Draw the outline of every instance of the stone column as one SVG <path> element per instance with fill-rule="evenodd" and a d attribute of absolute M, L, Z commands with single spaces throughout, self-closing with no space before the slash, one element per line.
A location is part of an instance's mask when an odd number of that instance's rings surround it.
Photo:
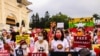
<path fill-rule="evenodd" d="M 6 0 L 0 0 L 0 31 L 3 27 L 4 29 L 5 22 L 4 18 L 5 20 L 5 8 L 4 10 L 5 6 L 4 1 Z"/>

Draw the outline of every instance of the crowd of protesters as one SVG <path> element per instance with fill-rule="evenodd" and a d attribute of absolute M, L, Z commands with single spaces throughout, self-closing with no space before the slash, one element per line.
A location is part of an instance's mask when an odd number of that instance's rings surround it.
<path fill-rule="evenodd" d="M 47 56 L 51 55 L 50 54 L 50 52 L 78 52 L 80 56 L 95 56 L 99 54 L 95 52 L 92 48 L 92 44 L 100 44 L 100 29 L 98 28 L 93 29 L 93 31 L 85 31 L 84 28 L 77 28 L 77 31 L 75 32 L 71 32 L 70 30 L 66 29 L 65 30 L 56 28 L 57 27 L 53 27 L 55 26 L 54 23 L 50 29 L 50 31 L 47 31 L 44 29 L 39 28 L 37 31 L 37 28 L 34 28 L 30 30 L 26 31 L 22 31 L 22 28 L 19 29 L 19 31 L 15 31 L 15 30 L 12 26 L 9 30 L 8 32 L 8 29 L 2 29 L 1 33 L 0 34 L 0 50 L 7 50 L 8 53 L 10 53 L 10 56 L 28 56 L 28 53 L 35 53 L 42 52 L 47 54 Z M 88 37 L 88 40 L 90 40 L 90 48 L 77 47 L 73 47 L 74 45 L 72 44 L 76 42 L 74 42 L 74 37 L 76 37 L 77 36 L 81 37 L 83 36 Z M 24 40 L 19 41 L 19 44 L 16 44 L 16 35 L 24 35 L 22 34 L 26 34 L 30 35 L 30 42 L 29 44 Z"/>

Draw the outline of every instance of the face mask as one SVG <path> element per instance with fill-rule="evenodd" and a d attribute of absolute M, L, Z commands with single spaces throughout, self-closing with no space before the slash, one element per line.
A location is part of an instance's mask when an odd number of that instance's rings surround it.
<path fill-rule="evenodd" d="M 27 45 L 22 45 L 23 50 L 24 49 L 27 48 Z"/>
<path fill-rule="evenodd" d="M 43 37 L 42 36 L 38 36 L 38 40 L 43 40 Z"/>
<path fill-rule="evenodd" d="M 57 38 L 61 38 L 61 34 L 57 33 L 56 36 Z"/>
<path fill-rule="evenodd" d="M 79 31 L 81 32 L 77 32 L 77 36 L 82 36 L 83 34 L 83 32 Z"/>

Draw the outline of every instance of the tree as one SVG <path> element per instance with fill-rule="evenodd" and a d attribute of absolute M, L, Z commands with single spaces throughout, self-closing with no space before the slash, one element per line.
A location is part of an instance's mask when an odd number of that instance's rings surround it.
<path fill-rule="evenodd" d="M 43 17 L 42 17 L 39 25 L 40 25 L 41 28 L 44 28 L 45 26 L 45 21 Z"/>
<path fill-rule="evenodd" d="M 35 27 L 38 27 L 36 28 L 40 27 L 40 24 L 39 15 L 40 14 L 36 13 L 36 16 L 35 21 L 36 19 Z"/>
<path fill-rule="evenodd" d="M 34 13 L 31 17 L 30 22 L 30 27 L 32 28 L 36 26 L 34 26 L 35 20 L 35 16 Z"/>
<path fill-rule="evenodd" d="M 31 18 L 33 18 L 30 20 L 32 20 L 30 24 L 31 29 L 32 28 L 36 27 L 40 27 L 40 25 L 39 14 L 37 12 L 35 17 L 34 13 Z"/>
<path fill-rule="evenodd" d="M 43 20 L 44 24 L 44 27 L 47 28 L 48 28 L 47 24 L 46 23 L 50 18 L 49 12 L 47 10 L 45 13 L 45 16 Z"/>
<path fill-rule="evenodd" d="M 45 19 L 46 21 L 50 19 L 49 18 L 50 16 L 48 11 L 46 11 L 45 14 Z"/>
<path fill-rule="evenodd" d="M 39 22 L 39 15 L 40 14 L 36 13 L 36 21 Z"/>
<path fill-rule="evenodd" d="M 57 14 L 52 16 L 51 19 L 47 22 L 45 23 L 49 26 L 48 22 L 49 24 L 51 21 L 60 22 L 64 22 L 64 28 L 68 28 L 68 16 L 65 15 L 60 12 L 60 13 Z"/>
<path fill-rule="evenodd" d="M 96 19 L 100 19 L 100 16 L 97 14 L 93 14 L 93 17 Z"/>

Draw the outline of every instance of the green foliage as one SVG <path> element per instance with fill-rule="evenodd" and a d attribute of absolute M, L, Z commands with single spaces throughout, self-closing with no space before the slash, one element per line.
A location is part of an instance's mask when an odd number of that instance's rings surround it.
<path fill-rule="evenodd" d="M 37 27 L 46 28 L 50 28 L 50 23 L 51 21 L 60 22 L 64 22 L 64 27 L 67 28 L 68 28 L 68 16 L 65 15 L 60 12 L 59 14 L 53 15 L 51 18 L 48 11 L 46 11 L 45 14 L 45 16 L 41 18 L 40 19 L 38 14 L 37 12 L 36 17 L 33 13 L 32 19 L 30 25 L 31 28 Z"/>
<path fill-rule="evenodd" d="M 51 25 L 49 24 L 51 21 L 60 22 L 64 22 L 64 28 L 68 28 L 68 16 L 65 15 L 61 13 L 60 13 L 56 15 L 53 15 L 46 24 L 47 26 Z"/>

